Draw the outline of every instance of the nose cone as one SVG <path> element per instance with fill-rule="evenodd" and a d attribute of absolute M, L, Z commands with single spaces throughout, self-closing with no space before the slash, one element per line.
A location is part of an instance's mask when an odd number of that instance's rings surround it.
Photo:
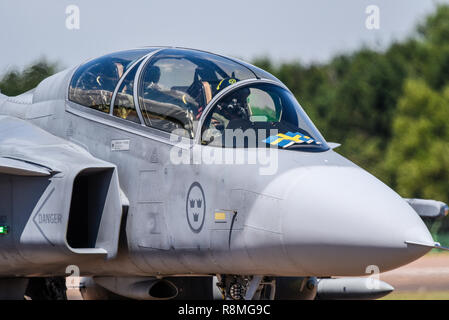
<path fill-rule="evenodd" d="M 422 220 L 412 208 L 396 193 L 376 178 L 358 167 L 324 167 L 308 168 L 300 173 L 291 175 L 299 178 L 292 184 L 286 199 L 282 219 L 283 246 L 289 258 L 297 267 L 311 275 L 322 276 L 338 275 L 345 276 L 365 275 L 378 271 L 383 272 L 411 262 L 428 252 L 430 248 L 405 244 L 406 241 L 425 243 L 433 243 L 433 239 Z"/>

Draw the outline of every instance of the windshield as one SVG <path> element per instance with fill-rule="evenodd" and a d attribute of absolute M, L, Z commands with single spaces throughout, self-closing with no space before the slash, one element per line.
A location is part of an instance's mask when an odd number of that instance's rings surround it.
<path fill-rule="evenodd" d="M 226 147 L 273 147 L 285 149 L 297 149 L 315 151 L 324 151 L 329 149 L 325 141 L 291 93 L 282 87 L 272 84 L 254 84 L 235 89 L 217 102 L 205 119 L 202 129 L 202 144 L 206 145 Z"/>

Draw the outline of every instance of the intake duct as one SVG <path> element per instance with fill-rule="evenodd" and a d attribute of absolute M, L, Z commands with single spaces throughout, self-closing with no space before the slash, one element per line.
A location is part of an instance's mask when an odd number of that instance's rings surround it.
<path fill-rule="evenodd" d="M 120 189 L 117 168 L 114 164 L 95 157 L 83 148 L 73 143 L 52 135 L 28 122 L 17 118 L 0 116 L 0 126 L 8 129 L 0 135 L 0 223 L 8 228 L 9 235 L 1 239 L 0 256 L 13 257 L 15 269 L 11 269 L 11 259 L 0 259 L 0 272 L 10 272 L 14 274 L 29 266 L 29 261 L 39 261 L 42 266 L 50 266 L 54 271 L 57 264 L 61 270 L 78 258 L 100 260 L 116 258 L 123 210 L 126 198 Z M 42 267 L 38 272 L 45 273 L 46 268 Z"/>
<path fill-rule="evenodd" d="M 80 172 L 74 181 L 70 211 L 67 232 L 67 242 L 71 248 L 95 248 L 97 238 L 99 234 L 101 219 L 107 205 L 107 198 L 113 172 L 112 168 L 91 168 Z"/>

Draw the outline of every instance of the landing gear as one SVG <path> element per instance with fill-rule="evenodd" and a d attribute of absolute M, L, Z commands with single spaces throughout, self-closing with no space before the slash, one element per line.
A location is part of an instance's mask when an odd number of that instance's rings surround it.
<path fill-rule="evenodd" d="M 218 289 L 218 290 L 221 295 L 221 299 L 230 300 L 273 300 L 275 295 L 275 279 L 271 277 L 255 276 L 225 275 L 218 275 L 214 279 L 214 283 Z M 216 294 L 216 298 L 218 298 Z"/>

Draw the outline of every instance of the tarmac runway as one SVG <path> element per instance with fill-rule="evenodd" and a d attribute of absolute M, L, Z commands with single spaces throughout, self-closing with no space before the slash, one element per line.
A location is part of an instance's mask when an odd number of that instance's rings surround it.
<path fill-rule="evenodd" d="M 440 292 L 438 298 L 449 299 L 449 253 L 429 253 L 421 258 L 403 267 L 387 272 L 380 275 L 380 279 L 392 285 L 395 289 L 394 293 L 391 295 L 405 293 L 421 293 Z M 447 292 L 447 295 L 443 292 Z"/>

